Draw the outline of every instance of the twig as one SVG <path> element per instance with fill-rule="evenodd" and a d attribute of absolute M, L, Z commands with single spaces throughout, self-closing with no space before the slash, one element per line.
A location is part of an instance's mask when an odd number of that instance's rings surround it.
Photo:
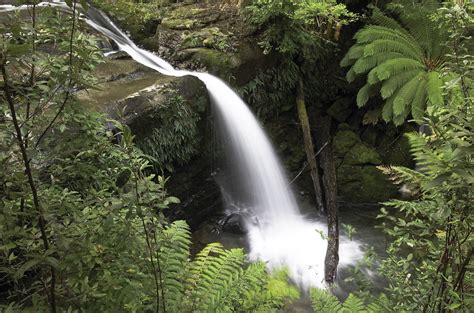
<path fill-rule="evenodd" d="M 288 183 L 287 187 L 288 187 L 301 175 L 308 165 L 308 164 L 306 161 L 305 164 L 298 174 Z M 328 144 L 328 142 L 326 142 L 317 152 L 314 156 L 314 158 L 316 158 Z"/>

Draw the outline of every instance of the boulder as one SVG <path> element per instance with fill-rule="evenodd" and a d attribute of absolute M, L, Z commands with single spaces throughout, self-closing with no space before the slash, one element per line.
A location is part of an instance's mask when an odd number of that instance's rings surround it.
<path fill-rule="evenodd" d="M 373 203 L 387 200 L 397 195 L 397 189 L 376 166 L 383 164 L 387 164 L 375 147 L 369 145 L 361 139 L 354 129 L 346 124 L 341 124 L 333 139 L 333 147 L 336 159 L 337 173 L 338 194 L 341 199 L 348 202 L 363 203 Z"/>
<path fill-rule="evenodd" d="M 245 222 L 243 216 L 237 213 L 233 213 L 231 214 L 225 218 L 223 223 L 222 228 L 223 231 L 235 234 L 241 235 L 247 233 L 247 231 L 245 227 Z"/>
<path fill-rule="evenodd" d="M 365 144 L 361 142 L 357 142 L 346 154 L 344 160 L 344 164 L 351 165 L 379 165 L 382 163 L 382 159 L 376 149 Z"/>
<path fill-rule="evenodd" d="M 339 130 L 335 135 L 333 139 L 333 150 L 336 156 L 340 158 L 344 158 L 344 157 L 349 151 L 353 147 L 357 144 L 360 143 L 360 139 L 357 133 L 354 132 L 350 130 Z"/>
<path fill-rule="evenodd" d="M 354 166 L 343 164 L 337 169 L 338 185 L 338 194 L 345 202 L 366 203 L 371 203 L 385 201 L 393 197 L 397 196 L 398 191 L 398 187 L 392 184 L 384 174 L 374 166 Z"/>

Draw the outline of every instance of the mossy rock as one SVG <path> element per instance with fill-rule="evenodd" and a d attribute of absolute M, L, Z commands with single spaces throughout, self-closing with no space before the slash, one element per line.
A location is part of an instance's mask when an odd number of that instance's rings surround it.
<path fill-rule="evenodd" d="M 218 27 L 208 27 L 202 29 L 198 31 L 190 32 L 184 32 L 181 36 L 182 40 L 181 47 L 184 49 L 195 48 L 200 47 L 213 48 L 217 50 L 223 51 L 227 51 L 231 47 L 231 43 L 230 34 L 229 35 L 222 33 Z"/>
<path fill-rule="evenodd" d="M 370 147 L 363 143 L 359 142 L 352 147 L 346 154 L 343 163 L 349 165 L 365 165 L 369 164 L 374 165 L 381 165 L 382 161 L 381 157 L 375 148 Z"/>
<path fill-rule="evenodd" d="M 340 122 L 342 122 L 346 121 L 349 116 L 351 115 L 355 107 L 353 102 L 351 98 L 345 97 L 343 97 L 338 99 L 331 105 L 327 111 L 328 115 L 329 115 L 335 119 Z"/>
<path fill-rule="evenodd" d="M 360 143 L 361 141 L 358 135 L 354 132 L 350 130 L 338 130 L 333 139 L 333 148 L 335 155 L 342 158 L 343 157 L 351 150 L 351 148 Z"/>
<path fill-rule="evenodd" d="M 188 19 L 169 17 L 165 17 L 161 22 L 161 26 L 169 29 L 178 30 L 187 30 L 203 26 L 199 20 L 193 19 Z"/>
<path fill-rule="evenodd" d="M 344 200 L 348 202 L 363 203 L 372 203 L 385 201 L 396 196 L 398 191 L 398 187 L 392 184 L 384 174 L 374 166 L 360 166 L 342 165 L 337 169 L 338 185 L 338 195 Z"/>
<path fill-rule="evenodd" d="M 231 73 L 233 69 L 240 65 L 239 59 L 235 56 L 231 54 L 226 53 L 212 49 L 204 48 L 196 48 L 192 49 L 187 49 L 186 51 L 191 54 L 190 60 L 201 64 L 205 66 L 208 71 L 219 76 L 224 79 L 228 77 Z"/>

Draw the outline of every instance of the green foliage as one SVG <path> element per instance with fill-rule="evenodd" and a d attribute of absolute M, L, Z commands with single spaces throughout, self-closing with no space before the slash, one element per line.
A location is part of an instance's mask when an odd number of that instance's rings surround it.
<path fill-rule="evenodd" d="M 444 73 L 447 63 L 447 56 L 448 49 L 445 43 L 449 35 L 446 27 L 438 27 L 437 23 L 432 17 L 438 5 L 431 1 L 409 3 L 404 1 L 400 1 L 389 4 L 389 12 L 396 14 L 399 20 L 395 19 L 383 14 L 379 9 L 374 8 L 371 20 L 372 24 L 364 27 L 355 36 L 356 43 L 348 52 L 341 62 L 341 66 L 351 66 L 347 74 L 347 81 L 352 82 L 359 76 L 367 76 L 367 84 L 360 89 L 357 98 L 357 105 L 361 107 L 366 105 L 371 97 L 378 95 L 385 101 L 382 111 L 382 118 L 387 122 L 391 121 L 397 125 L 401 124 L 411 115 L 416 121 L 421 122 L 427 107 L 438 106 L 443 102 L 442 89 L 440 88 L 446 80 Z"/>
<path fill-rule="evenodd" d="M 183 33 L 182 38 L 182 48 L 191 48 L 204 47 L 214 49 L 225 52 L 229 52 L 233 50 L 232 41 L 232 33 L 225 34 L 221 32 L 219 28 L 215 27 L 209 27 L 203 29 L 199 31 L 195 31 L 187 33 Z"/>
<path fill-rule="evenodd" d="M 474 194 L 472 188 L 474 184 L 473 108 L 470 93 L 472 89 L 472 56 L 466 53 L 462 42 L 465 28 L 473 21 L 466 12 L 466 7 L 454 6 L 439 10 L 436 17 L 450 34 L 449 46 L 452 53 L 446 66 L 446 72 L 455 72 L 455 75 L 445 75 L 448 80 L 444 86 L 436 86 L 442 93 L 444 102 L 428 109 L 426 121 L 433 133 L 428 135 L 416 133 L 408 135 L 413 154 L 420 169 L 416 171 L 400 167 L 381 168 L 395 183 L 407 185 L 417 199 L 409 201 L 395 200 L 386 203 L 386 208 L 382 209 L 380 217 L 384 219 L 383 229 L 393 240 L 387 251 L 388 257 L 383 261 L 380 271 L 386 278 L 389 284 L 386 295 L 394 311 L 413 311 L 436 312 L 444 311 L 469 312 L 474 303 L 472 298 L 473 282 L 471 258 L 474 252 L 474 239 L 472 235 Z"/>
<path fill-rule="evenodd" d="M 198 131 L 198 124 L 200 120 L 200 116 L 197 111 L 188 104 L 181 95 L 176 94 L 176 91 L 169 91 L 168 102 L 155 108 L 153 112 L 154 120 L 159 121 L 157 125 L 153 125 L 152 133 L 141 140 L 139 146 L 144 152 L 153 158 L 154 165 L 160 168 L 165 168 L 171 172 L 173 169 L 173 163 L 183 164 L 189 161 L 196 152 L 199 144 Z"/>
<path fill-rule="evenodd" d="M 184 221 L 167 222 L 164 211 L 180 200 L 168 195 L 165 188 L 167 178 L 147 174 L 153 160 L 135 146 L 130 128 L 96 113 L 86 112 L 78 106 L 72 90 L 93 86 L 91 70 L 101 60 L 95 39 L 82 31 L 82 24 L 71 27 L 71 17 L 45 9 L 39 16 L 33 13 L 34 25 L 15 20 L 3 22 L 1 38 L 0 63 L 3 90 L 0 106 L 0 275 L 1 283 L 0 310 L 8 312 L 44 312 L 48 311 L 87 312 L 230 312 L 241 311 L 272 312 L 296 296 L 294 288 L 288 286 L 287 275 L 269 276 L 263 263 L 247 264 L 245 255 L 241 249 L 225 250 L 220 244 L 210 244 L 194 257 L 190 256 L 191 236 L 189 228 Z M 116 137 L 104 127 L 112 122 L 121 133 Z M 181 106 L 183 100 L 176 96 L 171 105 Z M 189 112 L 178 111 L 183 119 L 189 118 Z M 194 125 L 177 125 L 173 131 L 180 133 L 180 128 Z M 167 121 L 180 120 L 175 116 L 166 116 Z"/>
<path fill-rule="evenodd" d="M 332 40 L 334 32 L 337 28 L 354 20 L 356 17 L 353 13 L 349 12 L 343 4 L 338 4 L 334 1 L 330 0 L 322 1 L 308 0 L 304 1 L 284 0 L 280 1 L 264 0 L 256 0 L 246 10 L 249 22 L 262 31 L 260 44 L 266 54 L 273 50 L 291 58 L 298 54 L 306 59 L 314 59 L 318 57 L 315 54 L 322 41 Z"/>
<path fill-rule="evenodd" d="M 294 108 L 294 104 L 289 104 L 286 100 L 289 94 L 294 90 L 298 77 L 298 69 L 293 62 L 282 62 L 279 67 L 270 69 L 266 71 L 262 71 L 252 80 L 246 85 L 241 88 L 240 92 L 245 99 L 247 103 L 253 107 L 259 117 L 264 120 L 273 116 L 277 116 Z"/>
<path fill-rule="evenodd" d="M 342 303 L 335 296 L 330 294 L 328 291 L 319 289 L 310 289 L 310 297 L 313 309 L 317 313 L 321 312 L 328 313 L 378 313 L 386 311 L 382 306 L 374 302 L 368 305 L 365 305 L 362 299 L 352 294 Z"/>
<path fill-rule="evenodd" d="M 167 0 L 147 1 L 123 0 L 91 0 L 92 5 L 110 14 L 115 21 L 129 31 L 134 39 L 143 39 L 153 35 L 156 30 L 156 26 L 159 22 L 161 15 L 161 8 L 169 3 Z"/>

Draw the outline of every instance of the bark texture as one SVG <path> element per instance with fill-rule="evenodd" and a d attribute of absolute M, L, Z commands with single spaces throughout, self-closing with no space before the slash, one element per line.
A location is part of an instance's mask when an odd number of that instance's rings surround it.
<path fill-rule="evenodd" d="M 303 81 L 300 77 L 297 87 L 297 93 L 296 100 L 299 118 L 302 128 L 304 141 L 304 145 L 307 159 L 310 169 L 311 176 L 315 192 L 316 202 L 317 206 L 320 211 L 325 211 L 324 206 L 319 174 L 317 161 L 315 156 L 314 147 L 311 134 L 311 130 L 307 113 L 304 95 L 304 86 Z"/>
<path fill-rule="evenodd" d="M 328 233 L 328 243 L 325 260 L 325 279 L 329 284 L 334 283 L 337 273 L 337 269 L 339 261 L 339 221 L 337 201 L 337 184 L 335 160 L 332 149 L 332 145 L 330 132 L 331 124 L 331 117 L 326 116 L 317 118 L 318 131 L 317 144 L 318 149 L 322 149 L 320 155 L 320 159 L 323 172 L 323 179 L 325 202 L 327 211 Z"/>

